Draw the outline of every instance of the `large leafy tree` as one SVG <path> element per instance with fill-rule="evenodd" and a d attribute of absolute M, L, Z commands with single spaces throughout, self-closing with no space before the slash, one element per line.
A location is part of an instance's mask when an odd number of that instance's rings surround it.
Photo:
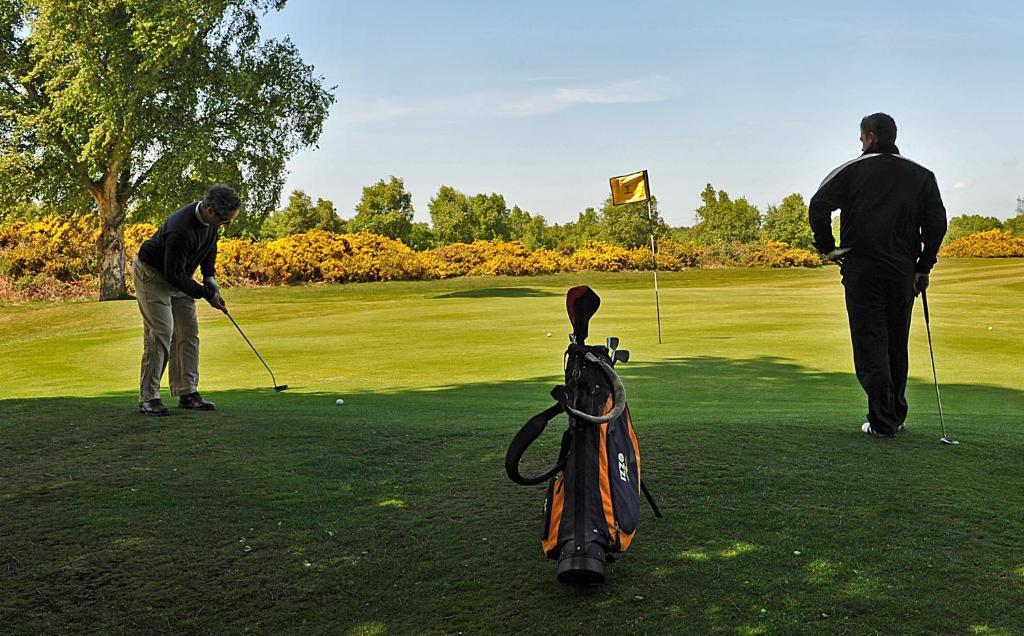
<path fill-rule="evenodd" d="M 707 243 L 713 243 L 725 241 L 739 241 L 748 242 L 757 239 L 761 219 L 759 210 L 744 198 L 733 201 L 724 190 L 716 192 L 710 183 L 701 194 L 702 206 L 695 211 L 699 221 L 695 228 L 695 233 L 700 241 Z"/>
<path fill-rule="evenodd" d="M 350 223 L 350 229 L 354 231 L 364 231 L 399 239 L 409 245 L 414 212 L 411 193 L 406 192 L 403 179 L 391 175 L 388 181 L 382 179 L 371 185 L 364 187 L 361 200 L 355 209 L 356 214 Z"/>
<path fill-rule="evenodd" d="M 489 195 L 478 194 L 469 198 L 474 228 L 474 238 L 485 240 L 505 240 L 509 239 L 508 221 L 510 213 L 503 196 L 495 192 Z"/>
<path fill-rule="evenodd" d="M 763 227 L 765 234 L 770 240 L 783 242 L 795 247 L 807 249 L 813 249 L 813 235 L 808 220 L 808 208 L 802 195 L 797 192 L 784 198 L 779 206 L 769 206 L 765 215 Z"/>
<path fill-rule="evenodd" d="M 262 40 L 259 19 L 266 11 L 282 9 L 285 0 L 0 0 L 0 193 L 13 200 L 37 199 L 61 208 L 93 207 L 99 212 L 100 299 L 112 299 L 125 294 L 124 226 L 127 213 L 141 219 L 158 220 L 184 203 L 200 198 L 206 187 L 217 181 L 235 186 L 243 197 L 243 213 L 232 232 L 252 232 L 277 203 L 283 183 L 286 161 L 297 149 L 316 143 L 334 96 L 289 40 Z"/>
<path fill-rule="evenodd" d="M 1020 214 L 1007 220 L 1003 224 L 1003 229 L 1011 232 L 1015 236 L 1024 238 L 1024 214 Z"/>
<path fill-rule="evenodd" d="M 484 240 L 509 239 L 508 225 L 510 214 L 503 196 L 495 193 L 489 195 L 479 194 L 468 196 L 452 187 L 443 185 L 428 205 L 436 241 L 441 245 L 459 242 L 468 243 L 478 239 Z"/>
<path fill-rule="evenodd" d="M 542 247 L 553 247 L 554 243 L 546 221 L 543 216 L 539 214 L 533 215 L 516 205 L 511 210 L 506 221 L 509 239 L 522 242 L 528 249 L 536 249 Z"/>
<path fill-rule="evenodd" d="M 455 243 L 471 243 L 474 238 L 474 225 L 472 217 L 472 210 L 467 196 L 450 186 L 442 185 L 437 193 L 430 201 L 428 205 L 435 241 L 440 245 Z"/>
<path fill-rule="evenodd" d="M 601 233 L 609 242 L 623 247 L 632 248 L 649 245 L 652 230 L 656 237 L 668 234 L 668 227 L 659 215 L 656 196 L 651 198 L 651 212 L 653 219 L 649 215 L 648 204 L 644 202 L 613 205 L 610 197 L 604 201 L 600 215 Z"/>
<path fill-rule="evenodd" d="M 259 231 L 262 238 L 275 239 L 316 229 L 339 233 L 346 230 L 346 222 L 338 216 L 335 205 L 329 200 L 318 198 L 315 205 L 310 196 L 302 190 L 293 190 L 286 207 L 267 218 Z"/>

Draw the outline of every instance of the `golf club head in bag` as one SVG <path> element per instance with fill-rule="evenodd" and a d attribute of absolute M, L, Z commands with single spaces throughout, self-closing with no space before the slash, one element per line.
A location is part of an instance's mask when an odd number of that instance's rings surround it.
<path fill-rule="evenodd" d="M 637 530 L 641 491 L 647 496 L 657 516 L 661 516 L 641 481 L 639 447 L 627 404 L 623 383 L 613 368 L 608 347 L 585 345 L 588 323 L 600 304 L 597 294 L 587 287 L 569 289 L 567 306 L 574 336 L 565 354 L 565 384 L 557 386 L 550 392 L 556 403 L 527 422 L 512 441 L 506 456 L 506 472 L 513 481 L 522 485 L 533 485 L 548 482 L 542 517 L 541 545 L 546 556 L 557 561 L 557 578 L 561 583 L 584 585 L 601 584 L 606 579 L 605 566 L 611 554 L 623 552 L 630 546 Z M 561 413 L 569 415 L 556 462 L 537 476 L 522 476 L 519 464 L 525 451 L 543 432 L 549 421 Z"/>
<path fill-rule="evenodd" d="M 583 345 L 588 336 L 589 322 L 600 306 L 600 298 L 592 289 L 586 286 L 579 286 L 570 289 L 567 293 L 566 300 L 566 307 L 570 322 L 573 328 L 573 342 Z"/>

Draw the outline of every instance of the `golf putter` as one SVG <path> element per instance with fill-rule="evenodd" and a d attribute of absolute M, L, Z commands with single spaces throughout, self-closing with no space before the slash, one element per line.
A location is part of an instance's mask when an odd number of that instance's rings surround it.
<path fill-rule="evenodd" d="M 223 313 L 228 316 L 232 323 L 253 351 L 270 374 L 273 382 L 273 389 L 277 392 L 281 392 L 289 389 L 287 384 L 278 385 L 272 371 L 249 340 L 233 317 L 226 309 L 222 309 Z"/>
<path fill-rule="evenodd" d="M 932 340 L 930 330 L 930 318 L 926 290 L 921 290 L 922 301 L 926 325 L 933 376 L 939 416 L 942 432 L 941 443 L 949 445 L 958 445 L 959 441 L 951 438 L 947 436 L 944 424 L 944 419 L 937 376 Z"/>

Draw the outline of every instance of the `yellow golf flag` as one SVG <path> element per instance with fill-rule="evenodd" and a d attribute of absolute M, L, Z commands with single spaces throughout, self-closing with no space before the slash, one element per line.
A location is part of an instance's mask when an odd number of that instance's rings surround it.
<path fill-rule="evenodd" d="M 630 203 L 647 201 L 649 197 L 647 177 L 647 170 L 631 174 L 609 178 L 611 188 L 613 205 L 618 205 Z"/>

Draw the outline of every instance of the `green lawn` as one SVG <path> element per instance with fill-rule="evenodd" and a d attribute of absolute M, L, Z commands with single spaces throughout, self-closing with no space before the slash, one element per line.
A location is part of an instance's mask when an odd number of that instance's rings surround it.
<path fill-rule="evenodd" d="M 275 394 L 265 371 L 225 317 L 202 305 L 202 389 L 219 411 L 148 420 L 134 414 L 142 323 L 133 302 L 0 306 L 0 634 L 125 633 L 387 634 L 426 633 L 1022 634 L 1024 620 L 1024 261 L 941 261 L 929 297 L 947 425 L 961 446 L 941 446 L 923 321 L 918 307 L 912 334 L 909 432 L 893 443 L 859 434 L 866 405 L 853 371 L 841 287 L 836 269 L 696 271 L 661 275 L 664 345 L 657 345 L 650 274 L 592 274 L 226 291 L 233 314 L 290 392 Z M 537 542 L 544 489 L 516 487 L 503 473 L 506 446 L 525 419 L 549 405 L 566 341 L 565 289 L 590 283 L 604 299 L 591 327 L 593 343 L 615 334 L 634 357 L 622 370 L 641 442 L 646 478 L 667 517 L 659 521 L 645 508 L 637 539 L 599 590 L 560 587 Z M 529 457 L 535 467 L 553 458 L 565 419 L 558 419 Z"/>

